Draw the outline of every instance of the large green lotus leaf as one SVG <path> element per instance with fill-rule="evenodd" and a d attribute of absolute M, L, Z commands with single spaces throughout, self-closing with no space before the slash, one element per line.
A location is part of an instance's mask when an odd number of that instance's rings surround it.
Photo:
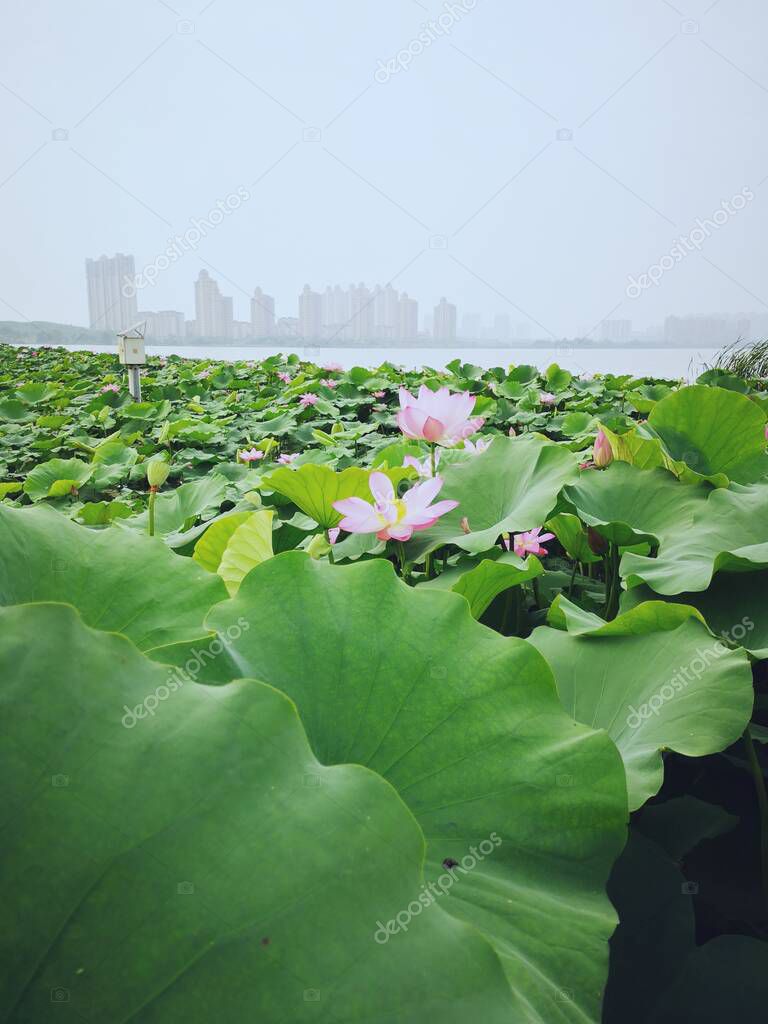
<path fill-rule="evenodd" d="M 118 441 L 110 441 L 96 448 L 92 460 L 95 467 L 92 482 L 95 489 L 102 490 L 115 484 L 125 477 L 132 466 L 136 463 L 138 456 L 136 451 Z"/>
<path fill-rule="evenodd" d="M 742 935 L 729 934 L 718 936 L 699 947 L 688 957 L 677 980 L 664 994 L 647 1020 L 647 1024 L 679 1024 L 683 1021 L 694 1021 L 698 1024 L 721 1024 L 725 1021 L 737 1021 L 741 1024 L 764 1024 L 768 1002 L 768 942 Z"/>
<path fill-rule="evenodd" d="M 650 599 L 623 609 L 625 613 L 608 622 L 572 602 L 561 593 L 555 599 L 550 606 L 547 617 L 547 623 L 572 635 L 613 636 L 643 635 L 648 633 L 675 629 L 691 617 L 705 623 L 704 617 L 693 607 L 656 600 L 651 592 Z"/>
<path fill-rule="evenodd" d="M 252 513 L 248 511 L 230 513 L 219 518 L 209 526 L 195 544 L 192 558 L 210 572 L 216 573 L 220 564 L 222 556 L 230 538 L 235 531 Z"/>
<path fill-rule="evenodd" d="M 90 627 L 124 634 L 145 651 L 166 644 L 196 640 L 208 634 L 202 623 L 210 607 L 228 596 L 223 583 L 190 560 L 175 555 L 157 538 L 139 537 L 129 531 L 91 530 L 77 525 L 59 513 L 45 507 L 18 509 L 0 507 L 0 604 L 7 605 L 41 601 L 64 602 L 76 607 Z"/>
<path fill-rule="evenodd" d="M 750 663 L 745 652 L 731 650 L 710 634 L 693 609 L 677 628 L 657 630 L 654 614 L 643 618 L 639 607 L 609 623 L 606 630 L 576 635 L 548 627 L 538 627 L 529 640 L 544 655 L 553 670 L 562 704 L 575 720 L 607 731 L 617 746 L 625 764 L 630 809 L 636 809 L 658 792 L 663 781 L 662 750 L 671 749 L 689 756 L 702 756 L 723 750 L 737 740 L 749 723 L 754 698 Z M 678 605 L 676 615 L 685 610 Z"/>
<path fill-rule="evenodd" d="M 606 967 L 606 942 L 615 922 L 603 890 L 610 866 L 623 843 L 627 799 L 619 754 L 606 735 L 577 725 L 561 709 L 547 664 L 526 641 L 503 638 L 473 620 L 466 601 L 451 593 L 406 587 L 394 574 L 391 564 L 381 559 L 345 566 L 317 562 L 298 552 L 286 552 L 258 566 L 244 579 L 236 598 L 213 610 L 206 623 L 223 635 L 238 621 L 249 624 L 238 639 L 230 634 L 232 661 L 243 671 L 282 689 L 296 702 L 316 754 L 324 764 L 359 762 L 385 777 L 403 797 L 421 825 L 428 842 L 427 881 L 446 877 L 445 864 L 467 865 L 467 877 L 458 876 L 443 906 L 487 935 L 497 949 L 509 978 L 516 1008 L 510 1020 L 596 1022 Z M 496 835 L 501 844 L 471 867 L 472 850 Z"/>
<path fill-rule="evenodd" d="M 230 596 L 236 593 L 244 577 L 257 565 L 269 558 L 273 557 L 272 536 L 272 521 L 274 514 L 273 509 L 262 509 L 251 513 L 245 521 L 238 526 L 228 541 L 217 570 L 219 576 L 223 579 Z"/>
<path fill-rule="evenodd" d="M 768 657 L 768 570 L 746 573 L 721 572 L 713 578 L 708 589 L 697 593 L 684 593 L 667 597 L 667 601 L 694 607 L 699 611 L 713 633 L 726 636 L 760 660 Z M 620 605 L 622 611 L 628 611 L 638 605 L 654 601 L 656 595 L 648 586 L 640 585 L 622 593 Z"/>
<path fill-rule="evenodd" d="M 417 824 L 389 784 L 360 766 L 323 767 L 314 757 L 293 704 L 273 688 L 248 679 L 213 689 L 180 680 L 142 656 L 125 638 L 87 630 L 70 607 L 40 604 L 0 612 L 0 676 L 3 680 L 3 777 L 16 802 L 5 817 L 2 1018 L 12 1024 L 78 1021 L 105 1024 L 129 1020 L 137 1024 L 343 1021 L 376 1024 L 479 1020 L 505 1024 L 515 1016 L 500 960 L 489 943 L 438 905 L 414 915 L 403 932 L 376 942 L 379 925 L 422 903 L 424 841 Z"/>
<path fill-rule="evenodd" d="M 464 462 L 450 465 L 439 475 L 445 480 L 437 501 L 454 500 L 459 503 L 457 508 L 440 518 L 436 524 L 422 533 L 416 534 L 407 547 L 414 561 L 443 544 L 450 543 L 474 554 L 492 549 L 501 533 L 528 530 L 542 525 L 553 508 L 563 485 L 575 480 L 578 475 L 578 456 L 563 447 L 538 436 L 515 438 L 498 436 L 484 452 Z M 461 524 L 467 520 L 470 532 L 466 533 Z"/>
<path fill-rule="evenodd" d="M 369 483 L 371 471 L 357 467 L 350 467 L 338 473 L 325 465 L 308 463 L 296 469 L 282 467 L 261 478 L 261 486 L 274 490 L 287 497 L 303 512 L 325 529 L 335 527 L 342 520 L 342 515 L 333 508 L 334 502 L 354 496 L 373 501 Z M 383 470 L 395 484 L 409 475 L 410 470 L 399 467 L 393 470 Z"/>
<path fill-rule="evenodd" d="M 228 483 L 225 477 L 215 472 L 173 489 L 158 493 L 155 506 L 155 534 L 164 536 L 171 547 L 185 543 L 183 535 L 187 526 L 199 517 L 208 518 L 217 512 L 225 497 Z M 148 532 L 148 511 L 119 522 L 119 527 Z"/>
<path fill-rule="evenodd" d="M 79 490 L 91 477 L 96 469 L 95 465 L 90 465 L 78 459 L 63 459 L 55 458 L 34 467 L 27 476 L 24 483 L 24 490 L 34 503 L 49 497 L 61 497 Z"/>
<path fill-rule="evenodd" d="M 560 513 L 547 521 L 545 525 L 546 530 L 554 533 L 560 543 L 571 558 L 585 564 L 595 563 L 601 561 L 601 557 L 593 552 L 589 544 L 588 534 L 578 516 L 568 513 Z"/>
<path fill-rule="evenodd" d="M 647 422 L 620 436 L 603 427 L 616 458 L 643 468 L 664 467 L 686 483 L 709 482 L 718 487 L 727 487 L 731 481 L 742 483 L 754 482 L 768 474 L 768 457 L 765 452 L 765 415 L 755 403 L 736 392 L 696 385 L 673 392 L 654 406 Z"/>
<path fill-rule="evenodd" d="M 35 413 L 28 408 L 24 403 L 15 398 L 5 398 L 0 401 L 0 420 L 15 422 L 30 422 L 35 419 Z"/>
<path fill-rule="evenodd" d="M 768 567 L 768 483 L 759 483 L 746 487 L 736 485 L 711 492 L 705 504 L 698 506 L 691 523 L 685 515 L 679 526 L 663 535 L 656 559 L 629 553 L 622 557 L 621 572 L 629 589 L 644 582 L 659 594 L 672 595 L 706 590 L 718 571 L 747 572 Z M 686 488 L 686 493 L 694 489 Z"/>
<path fill-rule="evenodd" d="M 486 557 L 478 562 L 470 559 L 460 560 L 458 564 L 440 574 L 437 578 L 421 584 L 423 588 L 449 590 L 466 598 L 469 603 L 472 616 L 478 620 L 496 597 L 512 587 L 518 586 L 543 574 L 544 568 L 539 560 L 533 556 L 523 560 L 512 553 L 499 551 L 496 557 Z"/>
<path fill-rule="evenodd" d="M 682 486 L 676 478 L 663 469 L 643 470 L 624 462 L 616 461 L 604 470 L 590 470 L 582 473 L 578 482 L 563 489 L 563 499 L 570 504 L 584 523 L 594 528 L 607 539 L 620 546 L 632 545 L 646 541 L 657 545 L 667 533 L 682 529 L 692 522 L 696 511 L 705 505 L 709 493 L 704 487 Z"/>
<path fill-rule="evenodd" d="M 768 456 L 765 451 L 765 434 L 766 416 L 758 406 L 744 395 L 717 387 L 695 385 L 679 389 L 657 403 L 648 417 L 649 426 L 656 432 L 672 459 L 684 463 L 697 473 L 706 477 L 725 476 L 727 480 L 743 484 L 753 482 L 768 474 Z"/>

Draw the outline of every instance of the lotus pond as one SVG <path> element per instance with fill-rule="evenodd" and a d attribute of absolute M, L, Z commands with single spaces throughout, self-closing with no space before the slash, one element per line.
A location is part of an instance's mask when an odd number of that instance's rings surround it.
<path fill-rule="evenodd" d="M 316 366 L 291 356 L 236 363 L 151 358 L 135 402 L 113 355 L 0 346 L 0 665 L 5 779 L 3 1017 L 7 1022 L 357 1024 L 764 1022 L 768 1000 L 768 479 L 766 382 L 709 369 L 695 384 L 607 375 L 581 379 L 556 366 L 481 368 L 456 361 L 442 370 Z"/>

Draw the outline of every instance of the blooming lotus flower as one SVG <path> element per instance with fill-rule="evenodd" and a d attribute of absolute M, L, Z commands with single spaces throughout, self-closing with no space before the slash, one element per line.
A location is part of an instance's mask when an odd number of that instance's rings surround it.
<path fill-rule="evenodd" d="M 593 448 L 593 458 L 595 466 L 599 468 L 605 468 L 612 462 L 614 457 L 610 443 L 602 429 L 597 433 Z"/>
<path fill-rule="evenodd" d="M 526 554 L 541 555 L 548 555 L 547 550 L 542 546 L 542 542 L 554 539 L 555 535 L 551 533 L 540 534 L 543 527 L 538 527 L 533 530 L 514 535 L 513 539 L 511 544 L 508 535 L 504 540 L 505 547 L 509 550 L 511 546 L 516 556 L 523 558 Z"/>
<path fill-rule="evenodd" d="M 104 385 L 100 390 L 100 393 L 104 393 L 111 392 L 118 393 L 120 389 L 118 385 L 114 383 Z"/>
<path fill-rule="evenodd" d="M 311 393 L 306 393 L 301 395 L 299 401 L 300 405 L 304 408 L 315 405 L 318 400 L 318 395 Z"/>
<path fill-rule="evenodd" d="M 332 379 L 328 378 L 321 380 L 321 384 L 328 388 L 333 389 L 337 387 L 338 382 Z"/>
<path fill-rule="evenodd" d="M 365 534 L 374 533 L 381 540 L 394 539 L 400 541 L 408 541 L 414 532 L 426 529 L 435 523 L 438 518 L 457 507 L 458 501 L 446 500 L 430 505 L 443 486 L 442 478 L 435 477 L 415 486 L 404 494 L 402 498 L 397 497 L 391 480 L 382 472 L 373 472 L 368 483 L 374 499 L 373 504 L 358 497 L 352 497 L 334 502 L 333 507 L 344 516 L 338 527 L 348 532 Z"/>
<path fill-rule="evenodd" d="M 284 465 L 288 465 L 294 462 L 299 457 L 300 453 L 295 453 L 291 454 L 287 453 L 284 453 L 279 456 L 277 461 Z"/>
<path fill-rule="evenodd" d="M 412 439 L 422 439 L 434 444 L 451 446 L 468 437 L 482 427 L 484 418 L 469 418 L 476 401 L 476 397 L 468 392 L 451 393 L 446 386 L 434 392 L 422 384 L 416 398 L 405 388 L 399 389 L 400 408 L 397 414 L 398 425 L 405 436 Z"/>
<path fill-rule="evenodd" d="M 539 395 L 539 400 L 541 404 L 547 405 L 551 405 L 556 403 L 556 397 L 553 393 L 541 391 Z"/>
<path fill-rule="evenodd" d="M 265 452 L 254 447 L 249 450 L 238 451 L 238 459 L 243 462 L 248 463 L 260 460 L 264 458 Z"/>
<path fill-rule="evenodd" d="M 480 454 L 488 449 L 491 443 L 490 439 L 479 438 L 475 443 L 467 439 L 464 440 L 464 450 L 468 451 L 475 455 Z"/>
<path fill-rule="evenodd" d="M 405 456 L 403 460 L 403 466 L 413 468 L 422 479 L 428 479 L 432 477 L 432 472 L 431 461 L 429 457 L 420 460 L 413 456 Z M 440 457 L 440 453 L 435 451 L 435 468 L 439 467 Z"/>
<path fill-rule="evenodd" d="M 381 390 L 377 390 L 372 392 L 372 396 L 379 399 L 385 397 L 385 391 Z"/>
<path fill-rule="evenodd" d="M 291 383 L 292 379 L 290 373 L 286 372 L 278 372 L 277 376 L 283 383 L 287 384 Z"/>

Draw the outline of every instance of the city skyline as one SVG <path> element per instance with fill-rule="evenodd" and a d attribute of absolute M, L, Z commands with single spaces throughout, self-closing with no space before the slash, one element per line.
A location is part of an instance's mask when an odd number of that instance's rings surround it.
<path fill-rule="evenodd" d="M 195 317 L 188 319 L 182 310 L 138 310 L 134 256 L 121 253 L 84 261 L 91 329 L 116 331 L 144 322 L 147 336 L 155 340 L 194 338 L 226 342 L 274 339 L 332 342 L 418 343 L 420 338 L 450 343 L 460 339 L 502 343 L 544 341 L 528 332 L 527 325 L 502 312 L 486 318 L 479 312 L 466 312 L 459 318 L 457 306 L 444 297 L 419 321 L 419 301 L 389 284 L 368 288 L 364 282 L 328 286 L 317 292 L 307 282 L 297 295 L 295 309 L 288 315 L 277 315 L 275 298 L 258 285 L 249 299 L 250 319 L 236 320 L 233 297 L 223 294 L 218 281 L 203 269 L 193 283 Z M 718 345 L 738 340 L 760 340 L 768 337 L 768 313 L 755 312 L 667 315 L 662 324 L 637 330 L 631 319 L 606 319 L 593 330 L 573 337 L 618 345 L 666 341 L 673 345 Z"/>

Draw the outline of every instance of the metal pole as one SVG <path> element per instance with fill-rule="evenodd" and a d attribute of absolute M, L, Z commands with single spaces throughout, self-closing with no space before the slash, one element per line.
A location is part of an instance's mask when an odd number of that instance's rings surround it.
<path fill-rule="evenodd" d="M 141 402 L 141 391 L 140 366 L 128 366 L 127 370 L 128 374 L 128 390 L 135 402 Z"/>

